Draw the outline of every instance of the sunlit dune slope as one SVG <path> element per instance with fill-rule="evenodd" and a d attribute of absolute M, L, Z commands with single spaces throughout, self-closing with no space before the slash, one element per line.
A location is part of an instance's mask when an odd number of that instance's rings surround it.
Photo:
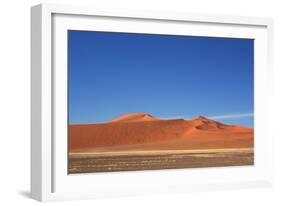
<path fill-rule="evenodd" d="M 237 126 L 226 125 L 216 121 L 200 116 L 198 118 L 191 120 L 178 119 L 172 120 L 160 120 L 148 114 L 127 114 L 107 123 L 97 124 L 73 125 L 69 126 L 69 146 L 70 152 L 116 150 L 146 150 L 169 149 L 198 149 L 221 148 L 242 148 L 253 147 L 253 129 Z"/>
<path fill-rule="evenodd" d="M 139 113 L 137 114 L 127 114 L 113 120 L 110 122 L 138 122 L 149 121 L 158 120 L 158 119 L 148 114 Z"/>

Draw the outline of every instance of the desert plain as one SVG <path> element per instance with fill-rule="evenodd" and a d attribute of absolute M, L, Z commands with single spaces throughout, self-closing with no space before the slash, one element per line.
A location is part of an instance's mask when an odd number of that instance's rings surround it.
<path fill-rule="evenodd" d="M 163 120 L 144 113 L 137 114 L 127 114 L 120 117 L 109 122 L 97 124 L 69 125 L 69 141 L 68 170 L 69 174 L 99 172 L 128 171 L 144 170 L 173 169 L 212 167 L 254 165 L 254 129 L 241 126 L 233 125 L 227 125 L 211 119 L 201 116 L 191 120 L 179 119 Z"/>

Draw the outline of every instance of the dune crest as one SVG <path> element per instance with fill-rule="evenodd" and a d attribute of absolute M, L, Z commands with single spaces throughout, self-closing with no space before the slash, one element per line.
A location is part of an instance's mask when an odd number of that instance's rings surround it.
<path fill-rule="evenodd" d="M 196 129 L 203 130 L 216 130 L 225 129 L 229 127 L 229 126 L 226 125 L 221 123 L 214 120 L 209 119 L 203 116 L 200 116 L 196 118 L 192 120 L 191 119 L 191 123 Z"/>
<path fill-rule="evenodd" d="M 149 114 L 143 113 L 137 113 L 133 114 L 126 114 L 111 121 L 112 122 L 134 122 L 149 121 L 158 120 L 158 119 Z"/>

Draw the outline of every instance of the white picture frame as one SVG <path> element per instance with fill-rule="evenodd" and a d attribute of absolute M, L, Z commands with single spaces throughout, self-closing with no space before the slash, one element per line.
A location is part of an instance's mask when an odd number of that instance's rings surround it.
<path fill-rule="evenodd" d="M 269 131 L 267 121 L 271 115 L 268 111 L 271 98 L 273 67 L 273 20 L 268 18 L 228 16 L 220 15 L 209 15 L 169 12 L 139 11 L 64 5 L 48 4 L 41 4 L 31 8 L 31 44 L 32 98 L 31 102 L 32 106 L 31 153 L 31 197 L 37 200 L 44 201 L 76 199 L 157 193 L 167 193 L 210 190 L 219 189 L 231 189 L 273 186 L 273 136 Z M 67 175 L 67 104 L 67 38 L 66 34 L 68 29 L 111 31 L 143 33 L 149 33 L 210 36 L 218 37 L 255 38 L 255 167 L 239 167 L 192 169 L 127 172 L 89 174 L 85 175 Z"/>

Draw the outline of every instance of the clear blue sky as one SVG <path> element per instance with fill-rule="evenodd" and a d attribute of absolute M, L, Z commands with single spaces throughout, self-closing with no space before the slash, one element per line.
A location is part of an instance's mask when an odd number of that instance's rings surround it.
<path fill-rule="evenodd" d="M 68 37 L 69 88 L 69 118 L 70 124 L 98 123 L 105 122 L 127 113 L 147 113 L 160 118 L 182 118 L 189 119 L 201 115 L 214 118 L 228 124 L 235 124 L 253 127 L 253 81 L 254 41 L 249 39 L 214 38 L 202 37 L 137 34 L 99 32 L 69 31 Z"/>

